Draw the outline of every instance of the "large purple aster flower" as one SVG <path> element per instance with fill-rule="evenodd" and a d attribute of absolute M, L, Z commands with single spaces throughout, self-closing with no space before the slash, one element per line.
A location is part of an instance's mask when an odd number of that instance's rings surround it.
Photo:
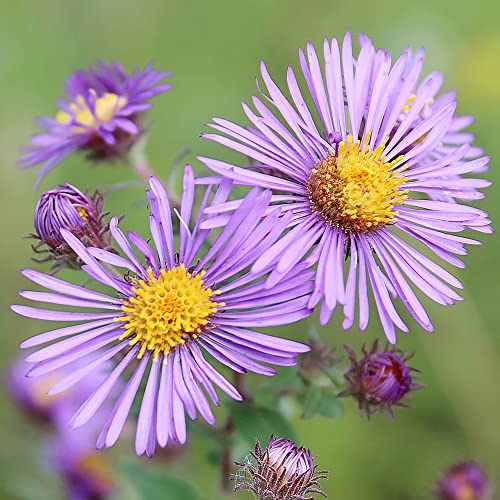
<path fill-rule="evenodd" d="M 152 62 L 141 71 L 137 68 L 130 76 L 118 62 L 108 65 L 100 61 L 94 66 L 90 66 L 87 71 L 79 70 L 67 79 L 65 88 L 69 102 L 62 99 L 58 102 L 59 110 L 54 118 L 46 117 L 37 120 L 45 132 L 32 137 L 26 154 L 19 159 L 20 168 L 28 168 L 40 163 L 44 163 L 38 174 L 38 182 L 63 159 L 75 151 L 86 151 L 93 160 L 112 160 L 123 157 L 129 150 L 144 130 L 144 111 L 151 107 L 150 99 L 170 89 L 171 85 L 161 83 L 170 73 L 160 70 L 152 69 Z"/>
<path fill-rule="evenodd" d="M 392 303 L 398 296 L 418 323 L 430 332 L 432 324 L 412 286 L 443 306 L 462 299 L 453 288 L 462 288 L 459 281 L 427 255 L 429 250 L 436 257 L 458 267 L 465 267 L 458 257 L 467 253 L 466 244 L 477 245 L 477 241 L 456 234 L 468 228 L 491 233 L 486 212 L 459 203 L 482 196 L 477 190 L 489 185 L 489 181 L 462 176 L 485 170 L 489 158 L 475 158 L 481 151 L 470 146 L 471 136 L 460 131 L 471 122 L 470 117 L 455 117 L 456 102 L 453 93 L 436 96 L 442 83 L 442 74 L 432 73 L 418 84 L 424 57 L 421 49 L 414 54 L 408 49 L 392 65 L 390 53 L 375 49 L 368 37 L 360 36 L 361 48 L 357 61 L 353 56 L 350 33 L 344 38 L 341 56 L 337 40 L 325 40 L 323 69 L 312 43 L 307 45 L 307 56 L 300 50 L 300 62 L 309 95 L 304 95 L 290 66 L 286 74 L 291 99 L 285 96 L 271 78 L 264 63 L 260 69 L 269 94 L 252 98 L 257 113 L 244 104 L 243 109 L 254 126 L 245 128 L 217 117 L 210 126 L 221 133 L 203 135 L 255 160 L 251 167 L 243 168 L 209 158 L 199 158 L 210 169 L 241 184 L 269 188 L 275 191 L 272 201 L 291 213 L 293 228 L 258 259 L 253 268 L 256 273 L 271 263 L 275 267 L 266 284 L 273 287 L 308 254 L 308 262 L 317 263 L 315 286 L 309 302 L 311 308 L 321 303 L 320 322 L 325 326 L 338 304 L 343 306 L 345 330 L 353 326 L 357 303 L 360 330 L 366 328 L 369 318 L 368 290 L 372 290 L 379 316 L 388 340 L 394 344 L 396 338 L 395 327 L 407 332 L 408 328 Z M 206 210 L 210 213 L 232 210 L 240 202 L 234 201 Z M 351 261 L 344 269 L 347 257 Z"/>
<path fill-rule="evenodd" d="M 237 401 L 242 399 L 238 391 L 204 358 L 207 354 L 236 372 L 252 371 L 265 375 L 275 375 L 275 370 L 263 363 L 285 366 L 295 365 L 297 354 L 310 350 L 305 345 L 255 332 L 251 328 L 287 324 L 308 316 L 308 295 L 312 289 L 312 273 L 301 263 L 277 286 L 270 290 L 263 289 L 261 279 L 267 272 L 249 273 L 249 267 L 280 235 L 289 222 L 289 216 L 281 217 L 279 207 L 263 219 L 271 196 L 270 192 L 251 191 L 209 248 L 204 247 L 212 233 L 210 219 L 206 222 L 192 213 L 195 188 L 191 167 L 187 167 L 184 179 L 184 191 L 180 212 L 176 214 L 180 221 L 179 246 L 176 252 L 169 202 L 163 187 L 157 179 L 151 177 L 148 195 L 151 213 L 150 225 L 154 248 L 135 232 L 128 232 L 128 239 L 118 227 L 116 216 L 110 223 L 111 234 L 126 258 L 99 248 L 87 248 L 68 231 L 62 230 L 63 237 L 83 262 L 82 268 L 92 279 L 112 289 L 111 295 L 87 289 L 32 270 L 23 270 L 24 276 L 54 292 L 22 292 L 21 296 L 38 302 L 94 310 L 95 312 L 41 309 L 18 305 L 12 306 L 14 311 L 24 316 L 52 321 L 72 321 L 78 324 L 43 333 L 23 343 L 21 347 L 31 347 L 56 341 L 28 356 L 27 361 L 34 364 L 29 376 L 39 376 L 75 362 L 85 360 L 84 365 L 52 387 L 51 394 L 63 391 L 90 373 L 107 360 L 116 358 L 116 368 L 95 393 L 87 399 L 71 420 L 71 425 L 77 427 L 88 421 L 107 397 L 118 379 L 125 373 L 131 374 L 98 438 L 98 447 L 112 446 L 119 436 L 138 391 L 142 400 L 138 421 L 136 439 L 136 453 L 153 455 L 156 441 L 163 447 L 170 441 L 184 442 L 186 438 L 185 412 L 194 420 L 199 412 L 207 422 L 214 424 L 214 418 L 202 387 L 214 403 L 219 404 L 214 384 Z M 200 210 L 225 202 L 231 189 L 231 182 L 222 181 L 210 202 L 212 184 L 206 188 Z M 111 271 L 109 266 L 126 269 L 126 276 Z M 145 389 L 138 389 L 146 379 Z"/>

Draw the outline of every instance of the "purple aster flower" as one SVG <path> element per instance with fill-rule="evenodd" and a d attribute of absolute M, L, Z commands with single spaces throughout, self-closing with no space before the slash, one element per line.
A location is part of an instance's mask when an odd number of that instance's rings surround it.
<path fill-rule="evenodd" d="M 292 441 L 283 437 L 272 436 L 266 449 L 262 450 L 261 443 L 257 439 L 254 451 L 250 453 L 250 458 L 243 462 L 234 462 L 241 468 L 238 474 L 231 476 L 237 482 L 234 491 L 248 490 L 253 492 L 258 500 L 300 500 L 311 499 L 311 493 L 326 496 L 320 489 L 319 480 L 328 477 L 328 473 L 324 471 L 318 471 L 311 452 L 303 447 L 299 447 Z"/>
<path fill-rule="evenodd" d="M 50 388 L 61 380 L 70 375 L 70 371 L 66 366 L 35 378 L 27 376 L 27 372 L 33 367 L 22 359 L 18 359 L 12 364 L 7 373 L 6 386 L 11 398 L 25 411 L 30 415 L 53 423 L 68 419 L 68 415 L 77 410 L 82 400 L 86 398 L 100 386 L 107 375 L 107 366 L 103 365 L 97 370 L 91 372 L 89 376 L 64 393 L 56 395 L 50 393 Z"/>
<path fill-rule="evenodd" d="M 269 270 L 249 274 L 249 268 L 258 256 L 274 243 L 289 223 L 289 215 L 282 216 L 279 207 L 264 218 L 272 193 L 252 189 L 207 250 L 205 243 L 213 239 L 212 225 L 216 225 L 218 217 L 202 220 L 201 215 L 206 207 L 226 202 L 232 183 L 223 180 L 212 195 L 213 184 L 206 187 L 198 216 L 192 214 L 196 183 L 189 165 L 186 169 L 180 212 L 175 212 L 180 221 L 179 244 L 176 252 L 169 201 L 163 187 L 157 179 L 151 177 L 148 195 L 150 206 L 150 228 L 154 247 L 136 233 L 130 231 L 127 238 L 119 228 L 116 216 L 110 223 L 111 234 L 126 257 L 98 248 L 87 248 L 67 230 L 61 231 L 65 240 L 83 262 L 82 269 L 94 280 L 111 288 L 111 294 L 93 291 L 32 270 L 23 270 L 24 277 L 54 292 L 22 292 L 23 297 L 40 302 L 94 310 L 93 312 L 52 310 L 16 305 L 11 309 L 24 316 L 52 321 L 72 321 L 78 324 L 43 333 L 23 343 L 21 347 L 32 347 L 50 343 L 26 358 L 33 366 L 29 376 L 40 376 L 78 361 L 85 365 L 51 387 L 51 393 L 59 393 L 86 376 L 107 360 L 115 358 L 116 366 L 108 378 L 84 403 L 71 420 L 70 426 L 78 427 L 88 421 L 106 399 L 118 379 L 126 372 L 130 376 L 98 438 L 97 448 L 112 446 L 118 439 L 138 391 L 142 400 L 137 424 L 136 451 L 152 456 L 157 441 L 162 448 L 172 441 L 184 443 L 186 438 L 185 413 L 193 420 L 200 414 L 210 425 L 215 422 L 208 400 L 219 405 L 214 385 L 237 401 L 242 399 L 237 390 L 204 358 L 208 355 L 236 372 L 251 371 L 270 376 L 276 371 L 267 365 L 289 366 L 296 364 L 295 356 L 310 349 L 305 345 L 256 332 L 251 329 L 291 323 L 310 315 L 307 303 L 313 284 L 306 264 L 300 264 L 273 290 L 263 289 L 262 280 Z M 125 269 L 125 275 L 112 271 L 115 267 Z M 145 389 L 138 390 L 145 379 Z"/>
<path fill-rule="evenodd" d="M 410 391 L 417 390 L 423 386 L 414 383 L 414 377 L 411 373 L 419 371 L 407 365 L 407 361 L 412 358 L 414 354 L 406 355 L 403 351 L 394 348 L 383 350 L 379 349 L 378 341 L 375 341 L 370 352 L 363 345 L 362 350 L 363 356 L 358 360 L 353 350 L 346 346 L 351 366 L 345 375 L 349 388 L 338 395 L 341 396 L 351 395 L 356 398 L 362 415 L 365 414 L 369 417 L 379 410 L 392 419 L 393 415 L 392 406 L 409 407 L 403 399 Z"/>
<path fill-rule="evenodd" d="M 471 136 L 460 132 L 472 119 L 455 117 L 456 102 L 453 94 L 437 95 L 442 82 L 441 73 L 432 73 L 418 83 L 424 58 L 422 49 L 413 54 L 409 48 L 392 64 L 389 52 L 375 49 L 367 37 L 361 36 L 361 49 L 356 61 L 353 55 L 350 33 L 344 38 L 341 56 L 337 40 L 325 40 L 323 69 L 312 43 L 307 45 L 307 55 L 300 49 L 300 63 L 309 96 L 301 91 L 293 69 L 288 67 L 287 80 L 290 98 L 286 97 L 271 78 L 263 62 L 261 66 L 262 78 L 270 94 L 252 98 L 256 113 L 244 103 L 243 108 L 253 126 L 245 128 L 217 117 L 210 126 L 219 133 L 204 136 L 254 159 L 254 166 L 243 168 L 210 158 L 199 158 L 211 170 L 240 184 L 273 189 L 272 203 L 291 213 L 292 229 L 259 257 L 252 269 L 256 272 L 272 264 L 275 268 L 266 282 L 271 289 L 307 255 L 307 262 L 317 264 L 314 289 L 308 305 L 315 308 L 321 301 L 320 322 L 325 325 L 338 305 L 343 306 L 344 330 L 353 326 L 358 308 L 360 330 L 366 329 L 370 314 L 368 294 L 371 287 L 379 317 L 390 343 L 396 342 L 396 327 L 405 332 L 409 330 L 393 304 L 398 297 L 417 322 L 426 330 L 433 331 L 433 326 L 412 285 L 439 304 L 449 305 L 462 298 L 453 288 L 462 288 L 461 283 L 436 262 L 436 258 L 458 267 L 466 266 L 457 256 L 467 255 L 466 245 L 479 245 L 478 241 L 457 234 L 468 228 L 491 233 L 487 213 L 459 202 L 478 198 L 478 189 L 488 186 L 489 181 L 462 176 L 485 171 L 488 157 L 474 158 L 481 152 L 469 145 Z M 207 209 L 207 213 L 230 211 L 240 204 L 238 200 Z M 344 271 L 344 260 L 350 262 Z M 435 258 L 428 258 L 429 249 Z"/>
<path fill-rule="evenodd" d="M 70 184 L 66 183 L 56 188 L 44 193 L 38 202 L 35 210 L 34 225 L 36 233 L 29 236 L 39 240 L 37 244 L 32 247 L 36 253 L 48 253 L 44 259 L 33 259 L 38 262 L 54 260 L 54 270 L 58 270 L 64 267 L 80 268 L 81 262 L 75 253 L 62 237 L 61 230 L 65 229 L 69 230 L 86 246 L 93 246 L 106 249 L 111 249 L 111 239 L 109 233 L 109 226 L 103 219 L 110 212 L 103 212 L 103 196 L 97 191 L 91 196 L 82 192 Z M 39 249 L 45 246 L 44 250 Z"/>
<path fill-rule="evenodd" d="M 438 482 L 436 496 L 439 500 L 491 500 L 493 492 L 492 486 L 489 482 L 485 473 L 477 462 L 470 461 L 456 464 L 448 468 L 443 478 Z"/>
<path fill-rule="evenodd" d="M 102 500 L 111 496 L 114 489 L 114 474 L 111 464 L 103 455 L 96 452 L 94 443 L 97 434 L 95 428 L 86 426 L 83 430 L 76 431 L 68 428 L 66 424 L 59 426 L 57 437 L 52 438 L 46 443 L 45 450 L 49 465 L 61 476 L 66 492 L 66 497 L 70 500 Z"/>
<path fill-rule="evenodd" d="M 26 154 L 19 159 L 20 168 L 28 168 L 40 163 L 44 164 L 39 172 L 37 183 L 61 161 L 75 151 L 85 151 L 92 160 L 114 160 L 123 158 L 144 131 L 144 112 L 151 107 L 150 99 L 170 89 L 171 85 L 161 83 L 170 73 L 152 68 L 152 63 L 148 64 L 142 71 L 137 68 L 129 76 L 119 62 L 108 65 L 100 61 L 94 66 L 90 66 L 87 71 L 79 70 L 69 77 L 65 86 L 68 101 L 61 99 L 58 104 L 59 110 L 54 118 L 46 117 L 37 120 L 45 132 L 32 137 Z"/>

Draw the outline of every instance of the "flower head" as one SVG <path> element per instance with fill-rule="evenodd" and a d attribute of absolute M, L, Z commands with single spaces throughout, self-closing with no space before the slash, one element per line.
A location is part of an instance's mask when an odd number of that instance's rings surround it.
<path fill-rule="evenodd" d="M 239 473 L 231 477 L 236 483 L 235 491 L 248 490 L 252 491 L 258 500 L 304 500 L 311 497 L 307 495 L 317 494 L 327 497 L 321 490 L 318 481 L 328 477 L 327 471 L 317 471 L 311 452 L 303 447 L 299 447 L 292 441 L 283 437 L 271 436 L 268 446 L 264 451 L 258 439 L 251 455 L 251 459 L 235 463 L 241 468 Z"/>
<path fill-rule="evenodd" d="M 456 463 L 448 468 L 443 478 L 438 482 L 436 496 L 439 500 L 490 500 L 492 497 L 492 488 L 485 473 L 479 464 L 473 461 Z"/>
<path fill-rule="evenodd" d="M 107 375 L 106 366 L 102 366 L 93 372 L 83 381 L 62 394 L 54 394 L 49 390 L 61 380 L 71 374 L 65 366 L 61 368 L 37 377 L 30 376 L 31 365 L 20 358 L 15 361 L 8 370 L 6 381 L 7 389 L 11 397 L 24 411 L 30 415 L 48 422 L 56 423 L 66 419 L 78 408 L 81 401 L 86 398 L 98 388 Z"/>
<path fill-rule="evenodd" d="M 103 219 L 109 212 L 103 212 L 103 196 L 97 191 L 91 196 L 82 192 L 67 182 L 56 188 L 46 192 L 42 195 L 35 208 L 34 225 L 36 234 L 30 235 L 39 241 L 33 248 L 38 253 L 49 253 L 42 261 L 55 260 L 54 269 L 59 269 L 66 266 L 75 268 L 79 268 L 82 262 L 66 242 L 61 233 L 62 229 L 70 230 L 85 246 L 94 246 L 99 248 L 110 249 L 111 241 L 108 224 Z M 39 250 L 45 245 L 45 250 Z"/>
<path fill-rule="evenodd" d="M 46 117 L 38 120 L 44 132 L 33 137 L 25 155 L 19 159 L 19 165 L 23 168 L 31 167 L 40 163 L 44 163 L 38 174 L 38 182 L 61 161 L 75 151 L 84 151 L 93 160 L 113 160 L 123 158 L 144 131 L 144 112 L 151 107 L 150 99 L 170 89 L 172 85 L 160 83 L 171 74 L 152 68 L 152 64 L 147 65 L 142 71 L 137 68 L 130 76 L 118 62 L 108 65 L 100 61 L 94 66 L 90 66 L 87 71 L 79 70 L 69 77 L 65 85 L 68 101 L 59 100 L 59 109 L 54 118 Z"/>
<path fill-rule="evenodd" d="M 271 192 L 252 190 L 236 212 L 227 218 L 227 224 L 208 249 L 206 244 L 220 217 L 202 218 L 204 208 L 226 201 L 232 184 L 224 181 L 215 188 L 211 183 L 206 187 L 198 216 L 193 211 L 195 184 L 192 170 L 188 165 L 184 179 L 184 192 L 178 217 L 180 221 L 179 243 L 176 251 L 169 201 L 162 185 L 157 179 L 151 177 L 148 195 L 151 212 L 150 225 L 153 247 L 137 233 L 129 232 L 127 236 L 119 229 L 116 216 L 110 221 L 110 233 L 125 256 L 94 247 L 85 247 L 79 239 L 66 230 L 62 230 L 63 238 L 83 262 L 82 268 L 91 279 L 110 288 L 110 294 L 93 291 L 32 270 L 23 270 L 24 277 L 54 292 L 23 292 L 28 299 L 84 309 L 79 311 L 52 310 L 16 305 L 11 309 L 24 316 L 52 321 L 72 321 L 78 324 L 43 333 L 23 343 L 22 348 L 51 343 L 28 356 L 27 361 L 34 364 L 30 375 L 41 376 L 63 366 L 70 366 L 77 361 L 83 362 L 83 367 L 73 371 L 50 390 L 54 393 L 62 391 L 86 376 L 107 360 L 114 359 L 116 367 L 103 383 L 84 403 L 72 418 L 71 426 L 78 427 L 88 421 L 107 397 L 124 372 L 131 375 L 98 437 L 98 447 L 110 447 L 117 441 L 137 393 L 141 400 L 136 437 L 136 453 L 153 455 L 156 442 L 163 447 L 173 440 L 183 444 L 186 439 L 185 412 L 194 420 L 198 413 L 212 425 L 215 421 L 207 398 L 219 405 L 215 385 L 235 400 L 243 399 L 237 390 L 205 359 L 206 354 L 236 372 L 251 371 L 270 376 L 277 372 L 267 364 L 287 366 L 296 364 L 296 356 L 309 350 L 305 345 L 255 332 L 253 328 L 287 324 L 308 316 L 307 296 L 312 290 L 311 273 L 302 263 L 273 290 L 262 290 L 262 278 L 269 272 L 250 273 L 249 269 L 258 255 L 276 241 L 289 222 L 289 217 L 278 209 L 267 213 Z M 145 378 L 145 389 L 138 390 Z M 109 270 L 110 266 L 126 273 Z"/>
<path fill-rule="evenodd" d="M 338 396 L 351 395 L 357 399 L 361 413 L 369 417 L 377 411 L 382 411 L 391 418 L 393 417 L 392 406 L 407 406 L 403 400 L 410 391 L 423 387 L 414 383 L 414 377 L 411 373 L 419 371 L 407 365 L 407 361 L 412 358 L 414 354 L 406 355 L 400 349 L 393 349 L 379 350 L 378 341 L 374 341 L 371 351 L 367 351 L 365 347 L 362 348 L 363 357 L 358 360 L 353 350 L 346 346 L 351 366 L 345 375 L 349 387 Z"/>
<path fill-rule="evenodd" d="M 73 500 L 89 499 L 96 500 L 103 500 L 110 497 L 115 487 L 112 466 L 103 455 L 96 452 L 94 444 L 96 435 L 91 426 L 91 431 L 86 427 L 78 432 L 73 429 L 68 429 L 66 425 L 60 425 L 57 436 L 51 439 L 46 443 L 45 450 L 49 465 L 61 476 L 66 492 L 66 498 Z"/>
<path fill-rule="evenodd" d="M 307 87 L 307 95 L 301 90 L 294 70 L 289 66 L 287 74 L 289 97 L 282 92 L 262 62 L 261 72 L 268 96 L 258 87 L 262 97 L 252 97 L 255 111 L 244 103 L 243 108 L 253 126 L 247 128 L 216 117 L 209 126 L 217 132 L 203 135 L 256 161 L 252 167 L 240 167 L 209 158 L 199 158 L 211 170 L 240 184 L 273 189 L 275 194 L 270 202 L 291 213 L 290 231 L 257 259 L 253 267 L 255 272 L 271 264 L 275 267 L 265 285 L 271 289 L 302 259 L 316 265 L 315 284 L 309 307 L 320 305 L 320 322 L 325 326 L 339 304 L 343 308 L 344 330 L 353 326 L 358 308 L 359 329 L 366 329 L 370 317 L 369 288 L 373 291 L 377 311 L 387 338 L 393 344 L 396 340 L 396 328 L 406 332 L 408 328 L 393 303 L 399 298 L 417 322 L 426 330 L 433 331 L 433 326 L 412 285 L 439 304 L 449 305 L 463 298 L 453 289 L 463 287 L 456 278 L 435 261 L 441 260 L 458 267 L 465 267 L 458 256 L 467 255 L 466 245 L 479 245 L 478 241 L 457 234 L 469 228 L 491 233 L 487 213 L 462 203 L 483 197 L 479 190 L 489 185 L 489 181 L 462 176 L 482 172 L 487 168 L 488 157 L 478 157 L 482 151 L 471 146 L 472 136 L 461 132 L 473 119 L 455 116 L 456 101 L 453 92 L 437 96 L 443 79 L 441 73 L 432 73 L 418 83 L 424 58 L 422 49 L 413 54 L 409 48 L 392 64 L 390 53 L 377 49 L 365 35 L 360 36 L 361 51 L 355 60 L 349 32 L 344 38 L 341 54 L 337 39 L 324 41 L 322 62 L 310 42 L 305 53 L 300 49 L 300 65 Z M 238 200 L 208 209 L 209 213 L 228 212 L 238 205 Z"/>

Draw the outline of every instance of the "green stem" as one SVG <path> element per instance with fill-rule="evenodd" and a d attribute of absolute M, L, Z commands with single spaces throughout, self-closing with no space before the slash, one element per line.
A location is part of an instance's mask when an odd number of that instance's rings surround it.
<path fill-rule="evenodd" d="M 154 172 L 150 166 L 145 153 L 146 140 L 143 139 L 137 143 L 130 153 L 129 158 L 132 167 L 138 176 L 142 178 L 147 184 L 151 176 L 155 176 Z M 181 199 L 173 189 L 167 184 L 165 187 L 170 204 L 174 208 L 180 209 L 181 203 Z"/>

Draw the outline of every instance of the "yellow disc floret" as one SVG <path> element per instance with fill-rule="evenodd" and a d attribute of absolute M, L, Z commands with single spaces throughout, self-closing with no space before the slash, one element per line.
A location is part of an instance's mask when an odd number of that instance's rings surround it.
<path fill-rule="evenodd" d="M 69 123 L 73 120 L 84 127 L 75 126 L 71 129 L 75 132 L 85 132 L 90 128 L 96 128 L 101 123 L 105 123 L 111 121 L 114 117 L 127 103 L 127 99 L 123 96 L 119 96 L 113 93 L 106 93 L 98 98 L 94 89 L 90 89 L 90 93 L 95 97 L 95 109 L 91 110 L 83 96 L 79 95 L 74 103 L 69 104 L 73 115 L 60 111 L 56 115 L 56 120 L 63 124 Z"/>
<path fill-rule="evenodd" d="M 358 139 L 355 143 L 351 135 L 338 144 L 337 155 L 330 155 L 313 169 L 307 185 L 312 210 L 323 218 L 329 224 L 347 232 L 370 232 L 387 223 L 395 223 L 398 212 L 393 210 L 395 205 L 404 201 L 407 191 L 398 189 L 407 179 L 401 174 L 402 168 L 394 169 L 395 165 L 401 162 L 402 156 L 390 162 L 385 162 L 386 158 L 382 154 L 385 147 L 385 141 L 372 151 L 368 146 L 369 134 L 367 134 L 362 147 Z"/>
<path fill-rule="evenodd" d="M 138 358 L 142 357 L 146 350 L 152 352 L 156 361 L 161 352 L 166 355 L 174 348 L 192 338 L 196 338 L 210 322 L 211 317 L 223 303 L 217 303 L 211 300 L 216 293 L 211 288 L 205 287 L 203 279 L 204 271 L 196 274 L 189 273 L 183 264 L 168 270 L 162 269 L 158 277 L 154 275 L 151 269 L 147 270 L 148 280 L 135 280 L 132 295 L 122 306 L 125 315 L 115 319 L 124 323 L 125 331 L 120 339 L 131 336 L 130 345 L 140 344 Z"/>

